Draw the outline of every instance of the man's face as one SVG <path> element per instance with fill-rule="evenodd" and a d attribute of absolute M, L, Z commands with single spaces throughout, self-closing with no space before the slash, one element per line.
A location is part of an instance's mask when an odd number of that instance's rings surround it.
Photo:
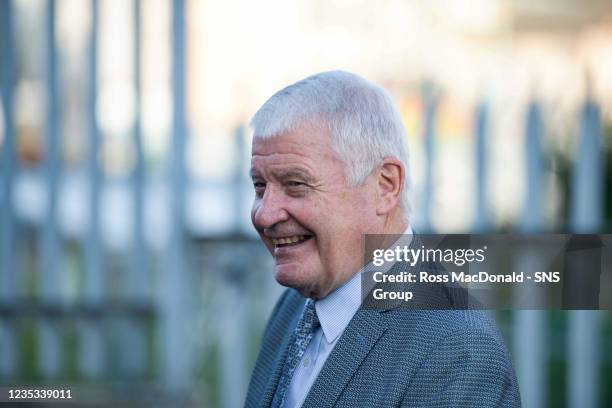
<path fill-rule="evenodd" d="M 375 186 L 371 176 L 360 186 L 351 186 L 345 178 L 344 165 L 333 153 L 327 131 L 323 131 L 304 126 L 295 131 L 284 133 L 266 140 L 255 138 L 252 147 L 251 174 L 255 190 L 255 197 L 251 214 L 253 224 L 275 260 L 275 278 L 282 285 L 295 288 L 304 296 L 321 298 L 344 282 L 361 267 L 362 234 L 369 232 L 376 218 L 375 201 Z"/>

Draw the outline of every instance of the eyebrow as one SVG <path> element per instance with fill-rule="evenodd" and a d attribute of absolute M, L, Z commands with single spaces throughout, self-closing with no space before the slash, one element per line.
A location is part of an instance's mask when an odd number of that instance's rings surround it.
<path fill-rule="evenodd" d="M 295 168 L 290 168 L 292 169 L 280 170 L 272 172 L 272 174 L 276 179 L 281 180 L 285 180 L 289 179 L 294 178 L 300 179 L 308 183 L 314 183 L 315 178 L 305 171 L 301 169 Z M 260 178 L 262 177 L 260 172 L 252 168 L 249 172 L 251 178 Z"/>
<path fill-rule="evenodd" d="M 273 173 L 274 176 L 280 180 L 284 180 L 288 179 L 295 178 L 301 179 L 305 181 L 312 181 L 315 179 L 311 175 L 301 169 L 293 168 L 294 169 L 281 170 Z"/>

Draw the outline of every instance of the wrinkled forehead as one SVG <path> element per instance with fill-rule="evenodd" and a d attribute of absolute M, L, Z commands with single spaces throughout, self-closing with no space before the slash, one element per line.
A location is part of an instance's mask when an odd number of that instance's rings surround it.
<path fill-rule="evenodd" d="M 255 174 L 266 174 L 274 172 L 281 173 L 298 170 L 311 175 L 326 173 L 344 173 L 344 164 L 337 156 L 331 146 L 331 142 L 327 132 L 321 132 L 309 127 L 303 127 L 299 129 L 266 138 L 262 137 L 254 137 L 253 141 L 251 159 L 251 177 Z"/>

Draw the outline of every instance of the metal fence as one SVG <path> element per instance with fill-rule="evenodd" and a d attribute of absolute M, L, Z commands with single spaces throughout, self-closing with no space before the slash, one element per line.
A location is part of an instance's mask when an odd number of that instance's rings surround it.
<path fill-rule="evenodd" d="M 96 118 L 99 0 L 92 0 L 88 65 L 88 151 L 87 168 L 69 172 L 62 170 L 59 149 L 62 137 L 59 125 L 63 84 L 59 84 L 54 0 L 46 0 L 45 37 L 31 41 L 44 41 L 47 106 L 44 143 L 44 159 L 39 169 L 21 169 L 16 158 L 13 100 L 16 71 L 11 0 L 0 0 L 1 93 L 3 120 L 0 234 L 0 372 L 3 384 L 27 380 L 56 381 L 70 378 L 76 381 L 117 380 L 163 384 L 164 394 L 190 396 L 206 405 L 216 403 L 230 407 L 241 404 L 262 323 L 279 289 L 262 278 L 270 262 L 241 218 L 226 224 L 217 235 L 198 229 L 197 212 L 206 210 L 206 195 L 219 194 L 233 204 L 228 212 L 243 213 L 248 187 L 239 163 L 232 186 L 203 186 L 186 175 L 185 152 L 188 135 L 185 103 L 186 97 L 185 0 L 172 0 L 172 135 L 166 175 L 153 178 L 145 172 L 138 100 L 132 134 L 137 160 L 129 179 L 106 179 L 99 166 L 100 132 Z M 601 389 L 610 380 L 601 377 L 605 354 L 601 324 L 602 312 L 578 311 L 567 313 L 565 403 L 571 407 L 596 407 L 611 393 Z M 586 100 L 580 119 L 581 124 L 571 181 L 570 228 L 578 232 L 602 231 L 604 180 L 601 118 L 596 103 Z M 507 327 L 525 407 L 540 407 L 552 404 L 548 363 L 550 314 L 539 311 L 522 311 L 511 314 Z M 543 121 L 539 103 L 531 102 L 525 122 L 527 193 L 520 230 L 530 232 L 542 230 Z M 493 228 L 487 217 L 487 104 L 476 107 L 475 147 L 476 213 L 475 231 L 487 231 Z M 431 209 L 435 152 L 436 96 L 424 93 L 424 133 L 426 160 L 423 209 Z M 107 213 L 123 215 L 109 223 L 129 225 L 129 241 L 123 251 L 115 251 L 102 217 Z M 140 26 L 142 1 L 133 0 L 135 95 L 140 95 Z M 218 397 L 194 395 L 199 375 L 208 378 Z M 77 227 L 60 214 L 82 208 L 83 220 Z M 215 358 L 202 355 L 206 341 L 216 344 Z M 429 231 L 432 214 L 427 212 L 417 230 Z M 236 132 L 237 150 L 245 149 L 245 134 Z M 216 371 L 209 373 L 198 362 L 212 363 L 216 357 Z M 75 374 L 66 376 L 66 361 L 73 358 Z M 107 290 L 115 279 L 116 291 Z"/>

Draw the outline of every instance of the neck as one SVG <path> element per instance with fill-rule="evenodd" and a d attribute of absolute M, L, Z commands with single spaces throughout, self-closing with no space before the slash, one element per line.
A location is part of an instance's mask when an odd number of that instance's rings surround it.
<path fill-rule="evenodd" d="M 366 253 L 371 254 L 372 250 L 369 248 L 387 248 L 397 240 L 406 230 L 408 226 L 408 222 L 407 218 L 401 210 L 397 209 L 385 218 L 380 232 L 372 233 L 371 234 L 379 235 L 379 237 L 382 241 L 369 239 L 371 240 L 366 241 Z M 342 278 L 324 291 L 318 290 L 313 290 L 309 292 L 303 291 L 299 291 L 303 296 L 317 299 L 321 299 L 325 297 L 331 292 L 349 280 L 357 271 L 361 269 L 362 263 L 360 266 Z"/>
<path fill-rule="evenodd" d="M 365 251 L 368 261 L 370 261 L 374 250 L 388 248 L 399 239 L 402 234 L 404 234 L 409 225 L 406 217 L 401 211 L 397 210 L 394 212 L 389 214 L 385 219 L 381 228 L 376 233 L 372 233 L 365 241 Z"/>

